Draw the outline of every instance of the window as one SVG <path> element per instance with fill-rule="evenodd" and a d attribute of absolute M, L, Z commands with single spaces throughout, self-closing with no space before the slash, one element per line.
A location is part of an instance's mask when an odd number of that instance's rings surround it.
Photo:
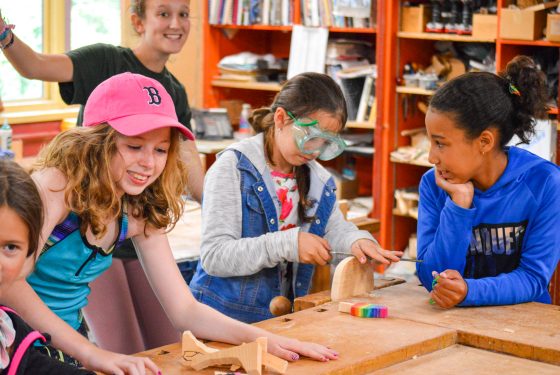
<path fill-rule="evenodd" d="M 35 51 L 46 53 L 60 53 L 69 48 L 73 49 L 86 45 L 99 42 L 119 45 L 121 40 L 121 0 L 24 0 L 26 1 L 3 2 L 0 9 L 9 22 L 16 25 L 15 34 Z M 54 83 L 44 83 L 40 81 L 22 78 L 0 51 L 0 95 L 4 104 L 8 103 L 12 110 L 29 110 L 43 108 L 53 108 L 53 103 L 58 101 L 58 85 Z M 65 19 L 67 28 L 61 27 Z"/>
<path fill-rule="evenodd" d="M 43 51 L 43 4 L 42 0 L 28 0 L 26 1 L 3 2 L 1 10 L 3 15 L 9 23 L 16 25 L 15 33 L 35 51 Z M 16 70 L 12 67 L 3 54 L 0 51 L 0 94 L 4 102 L 19 100 L 27 100 L 40 99 L 44 97 L 42 82 L 30 80 L 21 77 Z"/>
<path fill-rule="evenodd" d="M 72 0 L 70 16 L 70 50 L 95 43 L 106 43 L 115 45 L 119 45 L 121 40 L 121 0 Z"/>

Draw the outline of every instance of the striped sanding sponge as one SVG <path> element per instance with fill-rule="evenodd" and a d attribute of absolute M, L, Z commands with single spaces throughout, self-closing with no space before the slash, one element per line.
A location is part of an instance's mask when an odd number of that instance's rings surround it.
<path fill-rule="evenodd" d="M 363 302 L 359 303 L 344 302 L 340 302 L 338 307 L 339 312 L 348 313 L 353 316 L 361 317 L 366 318 L 384 318 L 388 316 L 388 308 L 382 305 L 372 304 Z"/>

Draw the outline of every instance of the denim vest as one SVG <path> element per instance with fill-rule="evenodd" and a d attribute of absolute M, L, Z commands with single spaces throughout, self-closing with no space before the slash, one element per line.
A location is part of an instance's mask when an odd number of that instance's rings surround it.
<path fill-rule="evenodd" d="M 190 284 L 193 295 L 201 302 L 235 319 L 249 323 L 265 320 L 273 317 L 269 310 L 270 301 L 275 297 L 281 295 L 281 278 L 280 267 L 266 268 L 253 275 L 236 277 L 217 277 L 208 275 L 199 262 L 196 272 Z M 240 173 L 242 208 L 242 238 L 258 237 L 266 233 L 278 231 L 278 223 L 277 212 L 274 200 L 276 196 L 272 179 L 267 175 L 263 177 L 247 157 L 237 150 L 233 150 L 238 158 L 237 167 Z M 310 199 L 320 197 L 306 214 L 314 217 L 314 222 L 302 226 L 301 230 L 320 236 L 324 235 L 326 226 L 336 201 L 335 186 L 332 176 L 325 185 L 311 171 L 311 184 L 309 194 Z M 315 266 L 299 263 L 295 276 L 295 298 L 308 294 Z"/>

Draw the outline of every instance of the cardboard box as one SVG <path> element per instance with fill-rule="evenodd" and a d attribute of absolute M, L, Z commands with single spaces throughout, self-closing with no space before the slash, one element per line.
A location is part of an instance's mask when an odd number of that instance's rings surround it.
<path fill-rule="evenodd" d="M 539 4 L 545 2 L 542 0 L 517 0 L 516 2 L 518 7 L 521 9 L 522 9 Z"/>
<path fill-rule="evenodd" d="M 358 196 L 358 192 L 359 182 L 357 178 L 351 180 L 344 178 L 335 178 L 336 192 L 336 196 L 338 200 L 345 199 L 352 199 Z"/>
<path fill-rule="evenodd" d="M 504 39 L 533 40 L 541 39 L 543 35 L 543 31 L 546 25 L 547 9 L 557 6 L 560 1 L 554 1 L 552 2 L 540 4 L 522 9 L 512 8 L 505 8 L 501 10 L 500 37 Z"/>
<path fill-rule="evenodd" d="M 430 19 L 431 15 L 431 7 L 426 5 L 421 4 L 418 6 L 403 6 L 401 14 L 401 31 L 406 32 L 424 32 L 426 26 Z"/>
<path fill-rule="evenodd" d="M 553 42 L 560 42 L 560 14 L 548 14 L 547 21 L 547 26 L 546 39 Z"/>
<path fill-rule="evenodd" d="M 474 14 L 473 16 L 472 37 L 480 39 L 490 39 L 495 40 L 497 37 L 498 28 L 497 25 L 497 15 L 483 14 Z"/>

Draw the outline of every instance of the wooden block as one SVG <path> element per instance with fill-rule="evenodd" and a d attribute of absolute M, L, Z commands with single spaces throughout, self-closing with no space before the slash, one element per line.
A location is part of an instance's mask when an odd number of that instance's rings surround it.
<path fill-rule="evenodd" d="M 182 335 L 182 348 L 183 358 L 188 362 L 194 358 L 202 354 L 206 354 L 211 353 L 218 352 L 218 350 L 210 347 L 201 342 L 189 331 L 184 331 Z"/>
<path fill-rule="evenodd" d="M 374 286 L 373 271 L 372 265 L 368 262 L 364 264 L 360 264 L 358 260 L 354 257 L 348 257 L 341 261 L 335 269 L 331 291 L 331 297 L 332 301 L 337 301 L 358 295 L 367 293 L 373 290 Z"/>
<path fill-rule="evenodd" d="M 216 352 L 194 357 L 190 364 L 192 368 L 198 371 L 211 366 L 234 365 L 242 366 L 248 375 L 262 375 L 263 353 L 262 349 L 259 343 L 255 341 L 251 343 L 241 345 L 221 350 Z"/>
<path fill-rule="evenodd" d="M 422 4 L 418 6 L 403 6 L 401 14 L 401 31 L 408 32 L 423 32 L 427 23 L 428 23 L 430 15 L 431 7 Z"/>
<path fill-rule="evenodd" d="M 261 346 L 262 353 L 263 357 L 263 365 L 268 369 L 280 374 L 286 373 L 288 365 L 288 362 L 267 352 L 267 337 L 261 337 L 256 340 Z"/>

